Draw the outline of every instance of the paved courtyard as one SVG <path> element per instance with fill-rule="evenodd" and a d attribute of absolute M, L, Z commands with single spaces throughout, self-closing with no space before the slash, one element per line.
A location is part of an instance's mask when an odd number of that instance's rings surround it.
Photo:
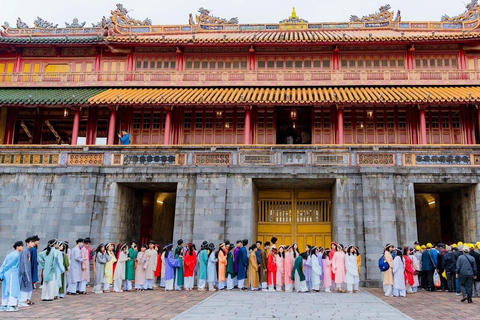
<path fill-rule="evenodd" d="M 364 290 L 357 294 L 317 293 L 281 293 L 259 292 L 222 292 L 208 298 L 174 318 L 179 320 L 198 319 L 206 319 L 210 320 L 223 319 L 236 319 L 240 320 L 257 319 L 337 319 L 373 320 L 378 319 L 401 320 L 412 319 Z"/>
<path fill-rule="evenodd" d="M 462 304 L 459 297 L 445 292 L 421 292 L 402 298 L 384 297 L 381 289 L 363 289 L 357 294 L 318 293 L 312 294 L 253 292 L 242 292 L 238 291 L 213 293 L 193 291 L 172 292 L 168 293 L 162 290 L 128 293 L 91 294 L 84 296 L 68 296 L 64 299 L 51 302 L 41 302 L 40 297 L 40 290 L 35 290 L 33 299 L 36 304 L 15 313 L 1 312 L 0 319 L 85 320 L 103 320 L 178 319 L 221 320 L 234 319 L 362 319 L 374 320 L 386 319 L 390 320 L 405 319 L 429 320 L 436 319 L 477 319 L 480 299 L 476 297 L 473 304 Z"/>

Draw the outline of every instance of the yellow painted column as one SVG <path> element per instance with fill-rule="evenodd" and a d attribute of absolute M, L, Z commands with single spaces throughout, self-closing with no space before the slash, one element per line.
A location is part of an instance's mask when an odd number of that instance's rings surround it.
<path fill-rule="evenodd" d="M 0 107 L 0 144 L 4 144 L 4 138 L 6 126 L 7 116 L 7 107 Z"/>

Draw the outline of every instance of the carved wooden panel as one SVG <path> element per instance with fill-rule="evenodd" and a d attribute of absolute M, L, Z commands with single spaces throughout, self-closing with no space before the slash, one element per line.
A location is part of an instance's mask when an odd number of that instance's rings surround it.
<path fill-rule="evenodd" d="M 360 153 L 362 154 L 358 154 L 358 163 L 360 166 L 377 165 L 385 165 L 390 166 L 395 165 L 395 156 L 394 154 L 386 153 Z"/>

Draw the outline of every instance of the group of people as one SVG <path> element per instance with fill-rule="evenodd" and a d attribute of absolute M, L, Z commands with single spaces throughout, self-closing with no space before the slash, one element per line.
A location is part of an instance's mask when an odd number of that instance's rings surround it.
<path fill-rule="evenodd" d="M 413 247 L 397 248 L 390 243 L 385 246 L 383 255 L 379 258 L 379 267 L 383 275 L 383 288 L 386 296 L 405 297 L 407 293 L 413 293 L 418 292 L 419 288 L 429 291 L 443 291 L 456 292 L 457 296 L 463 295 L 461 301 L 471 303 L 474 296 L 480 297 L 480 241 L 475 244 L 460 242 L 448 245 L 442 243 L 421 245 L 416 241 Z"/>
<path fill-rule="evenodd" d="M 249 247 L 248 240 L 238 240 L 235 245 L 227 240 L 217 245 L 204 241 L 198 251 L 194 243 L 184 244 L 183 240 L 177 240 L 177 247 L 173 250 L 173 243 L 162 248 L 153 241 L 139 246 L 136 241 L 116 245 L 112 243 L 100 244 L 94 249 L 89 238 L 77 239 L 74 247 L 70 249 L 68 241 L 49 240 L 44 251 L 38 252 L 39 236 L 33 236 L 13 244 L 14 250 L 6 257 L 0 269 L 0 280 L 3 280 L 1 311 L 18 311 L 18 308 L 34 305 L 31 296 L 41 273 L 41 301 L 50 301 L 70 295 L 88 294 L 87 289 L 93 274 L 93 293 L 153 290 L 154 287 L 163 287 L 166 291 L 181 290 L 193 290 L 195 282 L 198 290 L 264 290 L 268 291 L 305 292 L 333 291 L 354 293 L 358 292 L 361 261 L 358 247 L 351 245 L 347 247 L 333 242 L 329 248 L 307 245 L 301 253 L 297 243 L 277 246 L 277 238 L 273 237 L 270 242 L 263 243 L 259 241 Z"/>

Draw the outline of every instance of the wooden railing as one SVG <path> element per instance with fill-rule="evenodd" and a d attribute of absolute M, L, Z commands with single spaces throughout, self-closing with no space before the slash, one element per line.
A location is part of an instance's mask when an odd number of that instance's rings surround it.
<path fill-rule="evenodd" d="M 254 71 L 237 70 L 229 71 L 188 71 L 180 72 L 176 71 L 168 72 L 86 72 L 64 73 L 0 73 L 0 87 L 38 87 L 61 86 L 69 87 L 88 86 L 174 86 L 178 87 L 187 86 L 217 86 L 221 85 L 238 86 L 263 86 L 267 85 L 284 86 L 298 85 L 305 86 L 369 85 L 454 85 L 458 84 L 467 85 L 479 84 L 480 78 L 480 71 L 464 70 L 385 70 L 366 70 L 288 71 L 279 70 L 271 71 L 260 70 Z"/>

